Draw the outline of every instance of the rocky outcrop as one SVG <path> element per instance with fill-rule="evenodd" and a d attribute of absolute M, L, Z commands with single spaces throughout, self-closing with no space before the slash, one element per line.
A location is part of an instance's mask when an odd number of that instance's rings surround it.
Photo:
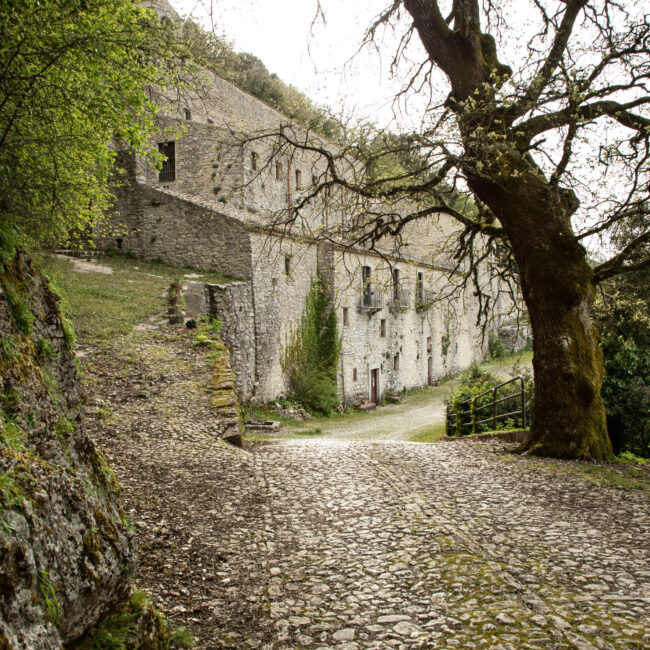
<path fill-rule="evenodd" d="M 133 567 L 131 536 L 117 499 L 119 488 L 100 451 L 86 434 L 77 412 L 81 397 L 77 366 L 72 352 L 72 333 L 63 319 L 57 297 L 44 276 L 34 268 L 27 255 L 19 252 L 12 261 L 0 266 L 0 457 L 0 648 L 53 649 L 79 637 L 128 595 L 128 577 Z"/>

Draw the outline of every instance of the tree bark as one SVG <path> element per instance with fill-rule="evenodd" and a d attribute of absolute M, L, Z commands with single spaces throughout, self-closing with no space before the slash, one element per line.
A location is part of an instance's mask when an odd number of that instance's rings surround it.
<path fill-rule="evenodd" d="M 478 0 L 463 0 L 454 4 L 452 29 L 442 17 L 437 0 L 404 0 L 404 6 L 411 15 L 416 29 L 431 61 L 445 72 L 451 84 L 450 104 L 456 112 L 465 150 L 463 171 L 474 194 L 489 207 L 499 220 L 507 236 L 519 268 L 524 300 L 528 308 L 533 331 L 535 388 L 534 416 L 529 447 L 532 453 L 556 457 L 604 459 L 612 455 L 600 390 L 604 372 L 597 331 L 591 324 L 589 310 L 593 292 L 593 274 L 586 260 L 585 252 L 572 231 L 571 216 L 579 205 L 573 192 L 551 184 L 527 152 L 531 143 L 508 124 L 506 108 L 497 103 L 494 90 L 510 69 L 498 61 L 494 39 L 480 30 Z M 539 77 L 542 82 L 552 75 L 585 0 L 568 0 L 565 16 Z M 532 85 L 527 99 L 533 104 L 540 89 Z"/>

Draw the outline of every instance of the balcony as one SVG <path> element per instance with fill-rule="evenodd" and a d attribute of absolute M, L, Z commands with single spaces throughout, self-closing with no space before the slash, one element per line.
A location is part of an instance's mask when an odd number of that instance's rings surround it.
<path fill-rule="evenodd" d="M 433 290 L 424 289 L 419 291 L 416 297 L 415 305 L 416 311 L 420 312 L 427 311 L 435 301 L 436 295 Z"/>
<path fill-rule="evenodd" d="M 358 306 L 358 310 L 363 313 L 371 314 L 380 310 L 383 309 L 384 303 L 382 294 L 371 291 L 372 292 L 364 292 L 359 300 Z"/>
<path fill-rule="evenodd" d="M 408 293 L 404 291 L 400 290 L 397 294 L 394 291 L 391 295 L 391 300 L 389 305 L 389 309 L 390 313 L 398 313 L 406 311 L 410 306 Z"/>

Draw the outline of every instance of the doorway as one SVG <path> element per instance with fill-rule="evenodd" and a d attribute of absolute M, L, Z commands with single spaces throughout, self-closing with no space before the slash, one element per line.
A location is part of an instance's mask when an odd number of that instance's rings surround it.
<path fill-rule="evenodd" d="M 432 385 L 433 381 L 432 380 L 433 369 L 432 358 L 430 355 L 428 358 L 428 385 Z"/>
<path fill-rule="evenodd" d="M 369 372 L 371 372 L 370 401 L 375 404 L 378 404 L 378 369 L 373 369 Z"/>

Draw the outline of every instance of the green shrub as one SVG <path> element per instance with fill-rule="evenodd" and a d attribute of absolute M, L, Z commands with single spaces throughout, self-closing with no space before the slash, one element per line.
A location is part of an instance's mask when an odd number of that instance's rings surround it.
<path fill-rule="evenodd" d="M 615 454 L 626 450 L 644 458 L 650 458 L 650 347 L 637 343 L 631 339 L 620 337 L 605 337 L 602 342 L 605 373 L 603 381 L 602 394 L 606 410 L 608 430 Z"/>
<path fill-rule="evenodd" d="M 488 349 L 490 358 L 496 360 L 500 360 L 506 357 L 508 353 L 507 349 L 496 332 L 490 332 L 488 340 Z"/>
<path fill-rule="evenodd" d="M 54 359 L 57 355 L 57 354 L 48 340 L 41 338 L 36 341 L 36 352 L 39 358 Z"/>
<path fill-rule="evenodd" d="M 496 424 L 491 421 L 479 424 L 480 420 L 488 418 L 494 414 L 494 407 L 490 404 L 494 398 L 492 389 L 504 382 L 474 362 L 460 377 L 460 384 L 456 391 L 448 402 L 446 432 L 450 436 L 460 436 L 486 432 L 491 430 L 523 428 L 523 420 L 521 415 L 498 419 Z M 519 392 L 521 385 L 517 382 L 504 388 L 497 393 L 497 399 L 511 395 L 517 395 L 512 399 L 496 404 L 496 415 L 504 415 L 520 408 Z M 530 371 L 525 371 L 517 366 L 513 366 L 513 376 L 521 375 L 524 379 L 526 406 L 526 425 L 529 426 L 531 420 L 534 389 L 533 380 Z M 480 395 L 487 391 L 486 395 Z"/>

